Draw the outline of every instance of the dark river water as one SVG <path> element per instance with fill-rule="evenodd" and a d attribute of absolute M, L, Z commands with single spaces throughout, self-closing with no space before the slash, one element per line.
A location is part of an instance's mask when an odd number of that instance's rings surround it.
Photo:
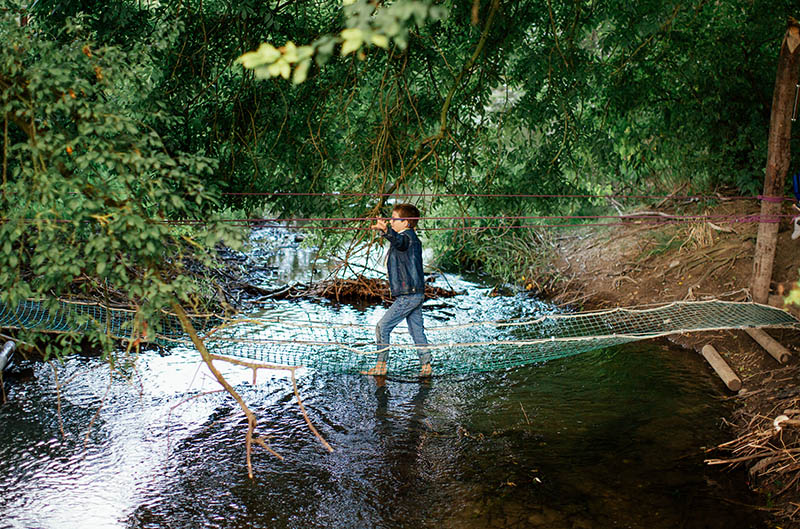
<path fill-rule="evenodd" d="M 298 386 L 310 418 L 335 451 L 329 454 L 305 425 L 284 372 L 261 372 L 255 385 L 249 370 L 222 364 L 221 368 L 259 417 L 259 431 L 285 460 L 279 460 L 258 446 L 253 450 L 254 480 L 248 479 L 244 447 L 245 419 L 231 398 L 219 393 L 203 394 L 218 388 L 193 351 L 182 348 L 165 353 L 143 352 L 134 371 L 111 377 L 106 363 L 96 358 L 71 358 L 57 366 L 61 409 L 52 365 L 30 364 L 31 377 L 11 376 L 6 382 L 8 402 L 0 407 L 0 528 L 400 528 L 433 527 L 472 528 L 583 528 L 594 527 L 669 528 L 724 528 L 767 527 L 765 520 L 744 505 L 757 501 L 747 493 L 743 475 L 703 465 L 704 449 L 727 439 L 720 418 L 730 412 L 722 387 L 697 356 L 650 340 L 500 372 L 434 378 L 430 383 L 388 381 L 384 386 L 367 377 L 299 370 Z M 527 316 L 549 308 L 527 297 L 488 297 L 489 287 L 449 275 L 450 284 L 467 293 L 443 305 L 430 301 L 425 316 L 440 325 L 457 315 Z M 376 323 L 384 308 L 341 306 L 309 301 L 273 302 L 254 314 L 312 315 L 316 321 L 336 317 L 364 323 Z M 272 283 L 311 268 L 310 253 L 290 246 L 270 256 Z"/>

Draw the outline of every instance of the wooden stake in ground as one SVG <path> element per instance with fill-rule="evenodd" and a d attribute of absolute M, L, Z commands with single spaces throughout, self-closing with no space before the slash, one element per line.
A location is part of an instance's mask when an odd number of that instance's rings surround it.
<path fill-rule="evenodd" d="M 709 363 L 728 388 L 732 391 L 738 391 L 742 388 L 741 380 L 733 371 L 711 344 L 707 344 L 701 349 L 701 354 Z"/>
<path fill-rule="evenodd" d="M 783 202 L 771 197 L 782 197 L 790 160 L 791 118 L 800 63 L 800 24 L 790 16 L 786 33 L 781 46 L 774 89 L 768 141 L 768 153 L 763 194 L 766 199 L 762 200 L 761 209 L 762 221 L 759 226 L 753 266 L 752 292 L 753 300 L 758 303 L 767 303 L 777 242 L 778 226 L 777 220 Z"/>
<path fill-rule="evenodd" d="M 776 360 L 780 363 L 786 363 L 792 356 L 790 352 L 778 342 L 761 329 L 745 329 L 749 336 L 758 343 Z"/>

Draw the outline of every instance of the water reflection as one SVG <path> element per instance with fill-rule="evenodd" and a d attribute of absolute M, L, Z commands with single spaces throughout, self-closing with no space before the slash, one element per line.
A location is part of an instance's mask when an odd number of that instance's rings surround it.
<path fill-rule="evenodd" d="M 242 441 L 246 423 L 233 401 L 220 394 L 199 395 L 214 385 L 197 373 L 198 359 L 187 351 L 164 357 L 149 352 L 141 358 L 139 382 L 114 381 L 84 449 L 87 427 L 107 389 L 108 374 L 100 361 L 71 358 L 63 368 L 62 381 L 74 377 L 61 394 L 66 439 L 60 439 L 52 374 L 48 366 L 36 367 L 36 380 L 9 387 L 10 402 L 0 412 L 0 526 L 17 528 L 106 527 L 154 528 L 171 527 L 465 527 L 614 527 L 759 527 L 751 512 L 730 509 L 720 498 L 731 495 L 746 503 L 741 478 L 704 467 L 700 448 L 724 437 L 715 425 L 725 409 L 714 397 L 712 377 L 705 376 L 700 361 L 679 351 L 639 344 L 515 370 L 418 384 L 307 372 L 298 381 L 310 418 L 336 451 L 329 455 L 306 427 L 285 374 L 275 372 L 251 385 L 249 372 L 225 366 L 226 373 L 259 417 L 259 431 L 286 460 L 280 461 L 259 449 L 254 454 L 256 480 L 248 480 Z"/>

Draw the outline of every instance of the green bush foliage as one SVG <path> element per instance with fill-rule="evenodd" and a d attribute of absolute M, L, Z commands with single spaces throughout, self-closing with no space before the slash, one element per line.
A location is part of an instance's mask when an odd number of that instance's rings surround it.
<path fill-rule="evenodd" d="M 98 45 L 80 18 L 68 21 L 61 32 L 52 36 L 39 24 L 20 25 L 13 13 L 5 12 L 0 21 L 0 30 L 7 45 L 0 49 L 0 102 L 4 114 L 3 177 L 0 193 L 0 301 L 12 307 L 25 298 L 53 300 L 58 297 L 85 298 L 113 292 L 138 309 L 140 322 L 152 321 L 175 299 L 195 305 L 201 286 L 184 268 L 185 262 L 210 262 L 210 250 L 223 241 L 236 245 L 236 235 L 227 227 L 209 223 L 189 233 L 176 230 L 168 221 L 207 219 L 220 197 L 208 184 L 217 166 L 216 161 L 201 154 L 169 150 L 157 129 L 173 119 L 150 101 L 154 78 L 159 76 L 153 56 L 175 36 L 159 32 L 126 50 L 113 46 Z M 80 339 L 100 340 L 110 351 L 110 341 L 99 332 L 85 337 L 65 336 L 63 347 L 75 346 Z M 142 329 L 129 329 L 133 336 Z"/>

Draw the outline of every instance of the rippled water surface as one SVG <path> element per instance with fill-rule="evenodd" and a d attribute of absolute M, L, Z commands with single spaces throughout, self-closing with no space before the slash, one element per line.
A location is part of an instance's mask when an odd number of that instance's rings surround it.
<path fill-rule="evenodd" d="M 71 358 L 58 367 L 59 397 L 54 369 L 48 364 L 32 364 L 32 377 L 13 376 L 7 382 L 8 403 L 0 407 L 0 528 L 192 528 L 553 527 L 627 527 L 668 528 L 765 527 L 757 515 L 739 504 L 749 502 L 742 476 L 704 467 L 702 448 L 725 440 L 719 418 L 727 413 L 720 384 L 696 356 L 649 341 L 502 372 L 434 379 L 430 384 L 389 381 L 383 386 L 368 377 L 299 371 L 299 390 L 311 420 L 336 451 L 328 453 L 307 428 L 297 406 L 290 381 L 281 372 L 261 373 L 253 385 L 251 372 L 232 366 L 220 366 L 259 417 L 259 431 L 285 460 L 281 461 L 257 446 L 253 454 L 255 480 L 248 479 L 243 440 L 247 422 L 232 400 L 220 393 L 205 393 L 219 388 L 191 350 L 177 349 L 165 354 L 145 351 L 128 377 L 110 377 L 107 365 L 95 358 Z M 449 278 L 469 293 L 444 305 L 430 302 L 425 317 L 438 323 L 465 316 L 517 317 L 547 309 L 527 298 L 488 297 L 488 287 Z M 262 313 L 282 313 L 374 323 L 384 311 L 379 307 L 360 308 L 289 300 L 268 305 Z"/>

